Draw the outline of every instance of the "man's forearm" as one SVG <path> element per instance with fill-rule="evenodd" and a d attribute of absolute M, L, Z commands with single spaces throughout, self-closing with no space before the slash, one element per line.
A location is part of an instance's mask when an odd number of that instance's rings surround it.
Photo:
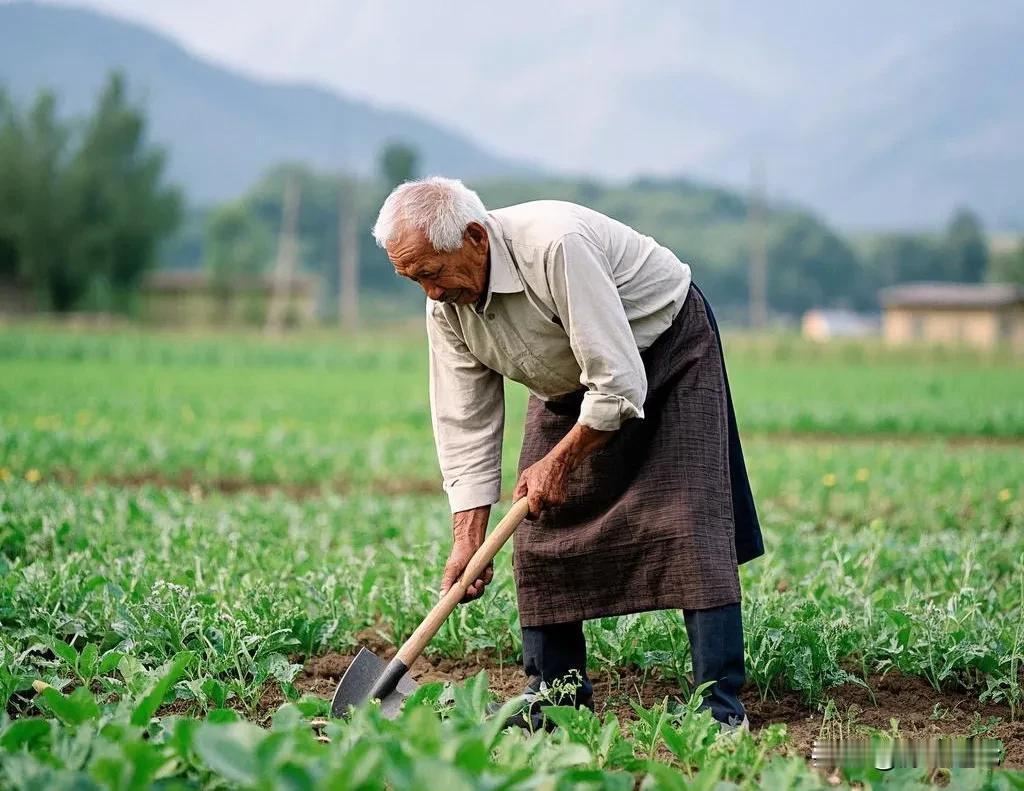
<path fill-rule="evenodd" d="M 566 435 L 551 451 L 549 455 L 565 464 L 569 470 L 575 469 L 579 464 L 593 452 L 606 444 L 616 432 L 598 430 L 577 422 Z"/>
<path fill-rule="evenodd" d="M 478 545 L 483 542 L 486 533 L 491 505 L 486 505 L 467 510 L 455 512 L 453 516 L 453 538 L 456 543 L 466 540 Z"/>

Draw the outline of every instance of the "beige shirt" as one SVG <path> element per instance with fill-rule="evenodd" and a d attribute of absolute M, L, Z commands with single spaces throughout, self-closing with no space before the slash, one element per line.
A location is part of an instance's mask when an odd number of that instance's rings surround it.
<path fill-rule="evenodd" d="M 583 206 L 561 201 L 536 201 L 491 211 L 486 222 L 490 247 L 489 289 L 479 305 L 458 306 L 427 300 L 426 311 L 430 358 L 430 397 L 434 436 L 445 488 L 453 512 L 495 503 L 500 499 L 502 433 L 504 422 L 503 376 L 521 383 L 539 398 L 549 400 L 586 387 L 578 422 L 599 430 L 614 431 L 628 418 L 642 417 L 647 385 L 641 354 L 670 325 L 684 303 L 691 280 L 690 268 L 665 247 L 621 223 Z"/>

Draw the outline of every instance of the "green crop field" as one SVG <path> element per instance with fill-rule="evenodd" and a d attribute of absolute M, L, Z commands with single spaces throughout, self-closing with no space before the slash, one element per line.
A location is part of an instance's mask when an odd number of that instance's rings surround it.
<path fill-rule="evenodd" d="M 741 568 L 751 733 L 721 740 L 688 680 L 689 654 L 681 613 L 652 613 L 587 623 L 598 713 L 554 710 L 561 727 L 552 734 L 504 731 L 483 713 L 490 695 L 502 699 L 521 689 L 520 646 L 508 548 L 501 553 L 486 597 L 456 610 L 412 671 L 424 684 L 395 722 L 368 707 L 348 722 L 327 719 L 328 699 L 356 646 L 367 643 L 385 655 L 410 634 L 433 603 L 450 540 L 450 520 L 434 458 L 427 403 L 425 341 L 415 332 L 285 339 L 87 332 L 18 327 L 0 330 L 0 701 L 0 788 L 190 788 L 599 789 L 824 788 L 847 782 L 897 787 L 1024 788 L 1024 368 L 1019 360 L 923 350 L 893 352 L 852 345 L 820 349 L 795 341 L 727 340 L 730 374 L 769 554 Z M 818 772 L 807 761 L 813 739 L 872 735 L 891 737 L 968 736 L 1002 740 L 1006 770 L 845 770 L 841 778 Z M 525 400 L 521 387 L 507 389 L 505 491 L 511 492 Z"/>

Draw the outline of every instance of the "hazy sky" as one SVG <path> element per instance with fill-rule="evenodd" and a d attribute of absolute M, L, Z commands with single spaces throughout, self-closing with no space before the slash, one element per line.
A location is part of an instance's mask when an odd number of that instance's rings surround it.
<path fill-rule="evenodd" d="M 680 2 L 639 0 L 520 0 L 515 3 L 291 0 L 85 0 L 78 3 L 145 23 L 167 33 L 194 52 L 248 73 L 275 79 L 313 81 L 380 104 L 406 108 L 464 132 L 493 151 L 561 169 L 619 177 L 645 171 L 701 171 L 701 164 L 728 149 L 733 137 L 762 125 L 771 128 L 807 125 L 834 109 L 836 95 L 866 80 L 893 59 L 981 14 L 1005 13 L 1008 3 L 978 4 L 932 0 L 761 3 L 753 1 Z"/>

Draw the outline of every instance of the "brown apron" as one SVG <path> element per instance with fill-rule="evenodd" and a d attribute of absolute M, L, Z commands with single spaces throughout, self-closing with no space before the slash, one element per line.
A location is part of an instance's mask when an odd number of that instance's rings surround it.
<path fill-rule="evenodd" d="M 642 355 L 649 386 L 642 419 L 627 420 L 606 446 L 594 452 L 570 476 L 566 503 L 520 525 L 515 536 L 514 567 L 521 625 L 531 627 L 658 609 L 705 609 L 740 601 L 736 545 L 743 546 L 741 562 L 764 553 L 736 431 L 717 329 L 702 294 L 693 285 L 675 322 Z M 549 402 L 530 396 L 519 472 L 546 455 L 577 422 L 584 390 Z M 730 477 L 730 455 L 736 468 Z"/>

